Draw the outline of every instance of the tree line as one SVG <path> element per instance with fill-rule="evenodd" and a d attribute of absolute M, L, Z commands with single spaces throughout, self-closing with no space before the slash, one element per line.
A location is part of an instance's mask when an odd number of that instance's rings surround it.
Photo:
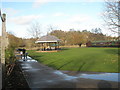
<path fill-rule="evenodd" d="M 60 45 L 64 46 L 65 45 L 78 45 L 85 44 L 90 41 L 96 41 L 111 40 L 116 40 L 119 38 L 117 37 L 106 36 L 106 35 L 102 33 L 100 28 L 94 28 L 96 29 L 92 29 L 91 32 L 86 30 L 80 31 L 71 30 L 67 31 L 59 30 L 53 30 L 47 34 L 52 35 L 53 35 L 59 38 L 60 40 Z M 20 48 L 26 47 L 27 48 L 31 48 L 38 47 L 37 43 L 36 45 L 35 42 L 38 38 L 39 37 L 34 37 L 26 39 L 17 37 L 13 34 L 8 33 L 9 42 L 9 46 L 8 46 L 10 50 L 7 51 L 11 52 L 9 51 L 14 51 L 10 49 L 14 49 L 19 47 Z"/>
<path fill-rule="evenodd" d="M 100 28 L 95 28 L 94 30 L 93 28 L 91 32 L 86 30 L 80 31 L 71 30 L 69 31 L 55 30 L 54 29 L 51 33 L 50 31 L 50 35 L 53 35 L 57 37 L 61 40 L 61 45 L 76 45 L 85 44 L 90 41 L 96 41 L 111 40 L 117 40 L 117 37 L 106 36 L 106 35 L 102 33 Z"/>

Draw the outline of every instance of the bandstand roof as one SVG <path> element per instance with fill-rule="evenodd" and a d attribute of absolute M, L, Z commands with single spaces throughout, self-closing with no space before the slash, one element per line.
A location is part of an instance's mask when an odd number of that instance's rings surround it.
<path fill-rule="evenodd" d="M 51 35 L 45 35 L 47 36 L 43 36 L 34 43 L 41 43 L 54 42 L 59 42 L 61 40 L 59 39 L 55 36 Z"/>

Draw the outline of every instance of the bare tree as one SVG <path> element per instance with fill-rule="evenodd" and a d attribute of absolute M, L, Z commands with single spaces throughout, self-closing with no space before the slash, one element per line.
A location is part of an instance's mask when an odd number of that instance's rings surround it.
<path fill-rule="evenodd" d="M 105 8 L 106 6 L 105 11 L 103 15 L 103 18 L 106 23 L 108 26 L 108 27 L 112 32 L 119 33 L 120 29 L 119 31 L 120 26 L 120 22 L 119 24 L 120 18 L 120 1 L 118 0 L 105 0 Z"/>
<path fill-rule="evenodd" d="M 56 28 L 58 27 L 56 27 L 52 25 L 47 25 L 48 28 L 46 29 L 48 29 L 47 34 L 48 34 L 53 31 L 58 29 Z"/>
<path fill-rule="evenodd" d="M 34 38 L 36 39 L 40 38 L 41 32 L 41 26 L 40 28 L 41 25 L 37 22 L 33 23 L 32 24 L 28 29 L 29 34 Z"/>

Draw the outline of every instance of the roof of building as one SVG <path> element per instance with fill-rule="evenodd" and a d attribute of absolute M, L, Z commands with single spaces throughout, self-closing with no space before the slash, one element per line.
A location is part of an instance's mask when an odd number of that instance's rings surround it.
<path fill-rule="evenodd" d="M 47 36 L 42 36 L 41 38 L 36 41 L 36 43 L 40 43 L 49 42 L 59 42 L 61 40 L 59 39 L 55 36 L 51 35 L 45 35 Z"/>
<path fill-rule="evenodd" d="M 105 41 L 94 41 L 91 43 L 98 43 L 105 42 L 103 43 L 108 42 L 119 42 L 119 40 L 111 41 L 103 40 Z"/>

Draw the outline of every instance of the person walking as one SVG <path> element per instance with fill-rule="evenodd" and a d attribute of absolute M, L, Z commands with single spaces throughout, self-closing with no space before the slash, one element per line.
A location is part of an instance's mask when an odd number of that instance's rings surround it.
<path fill-rule="evenodd" d="M 20 53 L 21 58 L 22 60 L 23 53 L 21 50 Z"/>
<path fill-rule="evenodd" d="M 26 49 L 21 50 L 23 51 L 23 56 L 25 61 L 25 59 Z"/>
<path fill-rule="evenodd" d="M 26 50 L 25 56 L 27 61 L 28 52 Z"/>

